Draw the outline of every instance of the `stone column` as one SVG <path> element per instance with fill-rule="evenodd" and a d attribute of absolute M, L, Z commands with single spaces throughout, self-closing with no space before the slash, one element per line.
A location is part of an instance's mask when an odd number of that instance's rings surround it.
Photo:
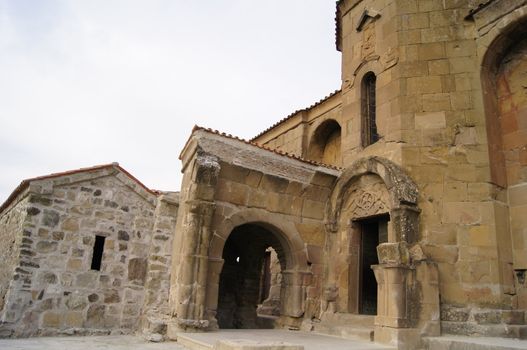
<path fill-rule="evenodd" d="M 389 233 L 389 242 L 405 242 L 411 244 L 418 241 L 419 225 L 418 227 L 419 220 L 418 218 L 420 211 L 416 206 L 400 205 L 398 207 L 394 208 L 390 211 L 390 220 L 392 227 Z"/>
<path fill-rule="evenodd" d="M 209 329 L 213 330 L 219 328 L 216 316 L 217 310 L 217 304 L 218 300 L 219 288 L 220 275 L 222 271 L 224 263 L 224 259 L 209 258 L 208 262 L 209 266 L 208 270 L 209 292 L 206 297 L 206 305 L 205 316 L 209 321 Z M 213 284 L 209 281 L 218 281 Z"/>
<path fill-rule="evenodd" d="M 372 266 L 378 285 L 378 302 L 377 315 L 375 318 L 375 324 L 381 326 L 395 328 L 406 328 L 410 326 L 410 322 L 407 307 L 407 283 L 412 279 L 412 268 L 407 265 L 393 265 L 383 264 Z"/>
<path fill-rule="evenodd" d="M 312 276 L 311 272 L 306 272 L 290 270 L 284 270 L 282 273 L 282 283 L 284 284 L 284 288 L 282 288 L 281 303 L 281 314 L 290 317 L 300 317 L 304 314 L 305 304 L 306 287 L 310 284 L 310 280 Z"/>
<path fill-rule="evenodd" d="M 179 260 L 173 263 L 176 275 L 173 281 L 174 295 L 171 299 L 171 304 L 172 315 L 176 317 L 169 327 L 169 336 L 173 337 L 173 332 L 182 331 L 195 331 L 208 329 L 210 325 L 206 309 L 209 258 L 208 257 L 208 249 L 211 237 L 211 223 L 215 208 L 214 197 L 215 188 L 220 168 L 217 158 L 206 154 L 198 154 L 193 167 L 186 170 L 192 172 L 190 183 L 186 184 L 187 190 L 181 204 L 177 227 L 179 240 L 174 243 L 174 248 L 179 250 Z"/>
<path fill-rule="evenodd" d="M 421 336 L 439 336 L 439 298 L 437 265 L 427 261 L 423 254 L 419 254 L 420 249 L 417 244 L 410 251 L 406 242 L 380 244 L 377 249 L 379 257 L 379 265 L 372 266 L 378 285 L 378 309 L 375 319 L 375 341 L 396 346 L 402 350 L 420 348 Z"/>

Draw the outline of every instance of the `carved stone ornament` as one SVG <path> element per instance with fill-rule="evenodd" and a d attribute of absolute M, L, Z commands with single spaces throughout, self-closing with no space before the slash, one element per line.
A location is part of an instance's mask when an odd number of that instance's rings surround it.
<path fill-rule="evenodd" d="M 363 31 L 362 30 L 364 26 L 368 21 L 368 20 L 372 21 L 377 19 L 381 16 L 379 12 L 371 9 L 365 9 L 361 15 L 357 23 L 357 24 L 356 28 L 357 32 Z"/>
<path fill-rule="evenodd" d="M 373 55 L 375 52 L 376 37 L 375 32 L 375 28 L 374 24 L 368 24 L 364 29 L 362 37 L 361 52 L 361 59 L 365 59 L 369 56 Z"/>
<path fill-rule="evenodd" d="M 349 193 L 349 198 L 344 208 L 345 211 L 349 214 L 351 218 L 356 218 L 367 217 L 389 212 L 388 198 L 385 198 L 386 191 L 382 189 L 380 184 L 377 184 L 366 189 L 358 188 Z"/>
<path fill-rule="evenodd" d="M 398 58 L 399 60 L 397 49 L 391 48 L 391 47 L 382 55 L 381 59 L 381 63 L 383 67 L 384 71 L 385 70 L 394 66 L 398 63 Z"/>

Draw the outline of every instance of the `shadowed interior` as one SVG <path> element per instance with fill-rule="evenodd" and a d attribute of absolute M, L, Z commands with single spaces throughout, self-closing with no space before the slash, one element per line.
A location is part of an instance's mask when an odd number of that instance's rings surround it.
<path fill-rule="evenodd" d="M 261 279 L 266 277 L 262 272 L 266 258 L 268 248 L 272 247 L 276 252 L 282 272 L 285 268 L 285 259 L 283 247 L 279 240 L 270 230 L 255 224 L 247 224 L 235 228 L 225 243 L 223 254 L 224 263 L 220 278 L 217 315 L 218 324 L 221 329 L 254 328 L 269 328 L 268 322 L 259 319 L 257 313 L 257 307 L 261 302 L 262 294 L 268 291 L 262 291 L 262 288 L 269 288 Z"/>

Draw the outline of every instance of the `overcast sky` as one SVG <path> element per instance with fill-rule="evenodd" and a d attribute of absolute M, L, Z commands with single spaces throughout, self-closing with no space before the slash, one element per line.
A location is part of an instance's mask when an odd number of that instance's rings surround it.
<path fill-rule="evenodd" d="M 334 24 L 335 2 L 331 0 L 207 0 L 195 1 L 173 0 L 0 0 L 0 204 L 24 178 L 116 161 L 150 188 L 178 191 L 181 180 L 179 154 L 194 124 L 213 128 L 248 139 L 297 109 L 307 107 L 340 87 L 340 55 L 334 47 Z"/>

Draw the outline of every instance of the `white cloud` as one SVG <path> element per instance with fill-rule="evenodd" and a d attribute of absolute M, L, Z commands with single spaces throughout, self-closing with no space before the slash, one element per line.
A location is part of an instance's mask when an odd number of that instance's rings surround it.
<path fill-rule="evenodd" d="M 168 190 L 179 189 L 180 178 L 178 155 L 194 124 L 203 125 L 248 138 L 295 110 L 309 105 L 340 86 L 340 56 L 334 49 L 334 2 L 319 0 L 272 0 L 261 2 L 241 0 L 166 1 L 64 0 L 60 1 L 0 0 L 0 161 L 2 165 L 0 180 L 0 201 L 6 198 L 23 178 L 81 167 L 117 161 L 149 187 Z"/>

